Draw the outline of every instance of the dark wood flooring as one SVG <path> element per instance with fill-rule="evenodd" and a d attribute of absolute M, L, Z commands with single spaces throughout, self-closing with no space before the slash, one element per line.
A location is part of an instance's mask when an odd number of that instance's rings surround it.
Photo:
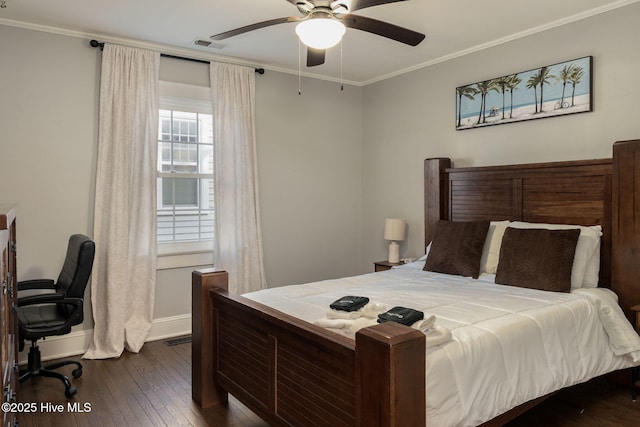
<path fill-rule="evenodd" d="M 74 399 L 65 399 L 63 384 L 57 380 L 42 377 L 28 380 L 20 386 L 20 402 L 37 402 L 38 412 L 21 414 L 20 427 L 43 426 L 119 426 L 151 427 L 168 426 L 264 427 L 268 425 L 236 400 L 232 398 L 227 406 L 203 410 L 193 403 L 190 390 L 191 378 L 191 348 L 190 343 L 168 346 L 162 341 L 147 343 L 139 354 L 125 353 L 117 360 L 83 360 L 84 372 L 80 379 L 72 380 L 78 391 Z M 530 426 L 630 427 L 640 425 L 640 401 L 633 403 L 630 397 L 630 387 L 603 379 L 596 380 L 561 391 L 540 405 L 509 424 L 509 427 Z M 64 406 L 62 414 L 42 411 L 40 407 L 41 403 Z M 69 411 L 68 402 L 75 402 L 76 407 L 89 409 L 84 412 Z M 71 368 L 61 368 L 65 374 L 70 375 Z"/>

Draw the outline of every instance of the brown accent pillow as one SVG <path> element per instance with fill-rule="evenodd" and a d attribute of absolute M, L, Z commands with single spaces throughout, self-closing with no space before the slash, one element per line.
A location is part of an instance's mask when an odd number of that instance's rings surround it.
<path fill-rule="evenodd" d="M 480 263 L 483 249 L 490 223 L 485 221 L 454 222 L 441 220 L 437 223 L 429 252 L 423 270 L 428 271 L 478 278 L 480 270 Z"/>
<path fill-rule="evenodd" d="M 571 275 L 576 246 L 580 233 L 579 229 L 554 230 L 542 229 L 521 229 L 508 227 L 503 237 L 498 265 L 494 283 L 549 291 L 564 292 L 571 292 Z"/>

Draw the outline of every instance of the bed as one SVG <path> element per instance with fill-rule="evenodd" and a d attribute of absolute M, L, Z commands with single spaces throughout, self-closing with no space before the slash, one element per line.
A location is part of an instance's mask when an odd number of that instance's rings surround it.
<path fill-rule="evenodd" d="M 195 271 L 193 275 L 193 399 L 203 407 L 225 403 L 229 392 L 272 425 L 393 426 L 436 425 L 436 414 L 430 424 L 428 402 L 448 402 L 436 386 L 442 379 L 430 370 L 430 363 L 442 358 L 437 354 L 456 353 L 460 348 L 466 330 L 447 322 L 446 301 L 440 308 L 424 305 L 425 312 L 432 313 L 453 331 L 453 339 L 442 345 L 429 346 L 429 335 L 410 327 L 389 322 L 358 329 L 353 339 L 343 331 L 314 324 L 328 298 L 355 287 L 341 289 L 329 281 L 329 295 L 311 297 L 316 308 L 302 311 L 309 313 L 306 321 L 294 316 L 296 310 L 279 305 L 278 296 L 256 295 L 238 296 L 227 293 L 227 273 L 216 269 Z M 624 314 L 631 320 L 631 307 L 640 302 L 640 267 L 637 258 L 640 247 L 640 224 L 636 215 L 640 198 L 640 140 L 614 143 L 612 159 L 469 168 L 452 168 L 450 159 L 426 159 L 425 164 L 425 243 L 431 242 L 441 222 L 498 221 L 599 226 L 601 231 L 598 272 L 598 287 L 614 291 Z M 589 363 L 582 370 L 561 364 L 566 357 L 555 355 L 547 365 L 530 369 L 554 372 L 553 376 L 563 378 L 553 385 L 533 385 L 534 392 L 517 386 L 496 399 L 501 401 L 495 408 L 479 414 L 471 410 L 470 418 L 454 418 L 450 425 L 501 425 L 535 405 L 558 389 L 610 371 L 627 368 L 636 364 L 629 355 L 596 356 L 602 363 Z M 577 318 L 595 319 L 602 313 L 584 301 L 593 297 L 572 292 L 556 296 L 566 311 L 559 324 L 565 325 Z M 395 271 L 368 275 L 375 281 L 397 282 L 423 271 L 414 265 Z M 522 288 L 526 296 L 514 296 L 529 304 L 553 293 Z M 469 296 L 486 284 L 481 279 L 459 284 Z M 500 328 L 500 319 L 486 317 L 482 329 L 494 333 L 488 325 Z M 465 386 L 455 392 L 469 394 L 465 405 L 471 408 L 479 406 Z M 588 338 L 605 346 L 609 336 L 599 329 L 599 336 Z M 609 291 L 597 289 L 583 292 L 610 295 Z M 573 305 L 586 307 L 587 314 L 579 314 Z M 555 337 L 541 345 L 550 346 L 562 339 Z M 532 305 L 522 310 L 537 310 Z M 546 323 L 538 318 L 533 324 Z M 391 298 L 381 293 L 377 298 Z"/>

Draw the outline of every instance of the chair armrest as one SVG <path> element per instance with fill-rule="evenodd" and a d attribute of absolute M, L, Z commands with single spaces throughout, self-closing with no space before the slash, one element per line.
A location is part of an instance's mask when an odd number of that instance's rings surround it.
<path fill-rule="evenodd" d="M 37 289 L 54 289 L 56 288 L 54 280 L 48 279 L 36 279 L 34 280 L 30 280 L 18 282 L 18 291 Z"/>
<path fill-rule="evenodd" d="M 55 303 L 56 304 L 64 302 L 64 300 L 69 299 L 75 299 L 73 298 L 65 298 L 64 294 L 54 293 L 49 293 L 45 294 L 41 294 L 31 295 L 23 297 L 18 298 L 17 301 L 18 307 L 39 304 Z"/>

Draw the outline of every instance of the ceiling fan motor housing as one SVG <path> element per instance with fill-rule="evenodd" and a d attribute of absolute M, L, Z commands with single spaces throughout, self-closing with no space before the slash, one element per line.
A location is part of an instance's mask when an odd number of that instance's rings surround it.
<path fill-rule="evenodd" d="M 324 9 L 330 13 L 340 15 L 347 14 L 349 11 L 349 4 L 343 0 L 337 0 L 331 3 L 327 6 L 321 5 L 315 5 L 311 2 L 307 0 L 298 0 L 296 3 L 298 10 L 305 15 L 311 14 L 315 10 L 319 10 Z"/>

